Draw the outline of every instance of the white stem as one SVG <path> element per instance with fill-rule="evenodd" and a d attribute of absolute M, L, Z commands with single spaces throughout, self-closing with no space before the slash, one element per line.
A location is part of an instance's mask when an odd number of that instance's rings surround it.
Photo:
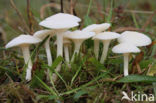
<path fill-rule="evenodd" d="M 60 56 L 64 55 L 63 54 L 63 33 L 59 33 L 61 34 L 57 34 L 57 57 Z"/>
<path fill-rule="evenodd" d="M 73 55 L 71 60 L 73 63 L 75 56 L 75 54 L 78 54 L 80 50 L 81 45 L 83 41 L 81 40 L 74 40 L 74 43 L 75 47 Z"/>
<path fill-rule="evenodd" d="M 45 43 L 44 45 L 46 52 L 48 64 L 48 66 L 51 66 L 52 64 L 52 59 L 50 47 L 50 36 Z M 49 68 L 46 72 L 47 77 L 46 75 L 48 82 L 50 79 L 49 71 L 50 73 Z"/>
<path fill-rule="evenodd" d="M 52 64 L 52 59 L 50 47 L 49 43 L 50 39 L 50 36 L 45 43 L 44 45 L 45 47 L 47 57 L 48 65 L 51 66 Z"/>
<path fill-rule="evenodd" d="M 106 40 L 104 41 L 103 42 L 103 50 L 101 58 L 100 63 L 104 64 L 104 62 L 107 56 L 109 46 L 110 42 L 110 40 Z"/>
<path fill-rule="evenodd" d="M 69 54 L 68 45 L 64 45 L 64 49 L 65 57 L 66 62 L 70 63 L 69 62 Z"/>
<path fill-rule="evenodd" d="M 23 55 L 25 62 L 26 66 L 27 64 L 26 75 L 26 80 L 30 81 L 31 80 L 31 76 L 32 64 L 30 55 L 29 46 L 28 45 L 21 47 L 22 49 Z"/>
<path fill-rule="evenodd" d="M 99 55 L 99 40 L 94 40 L 94 51 L 96 59 L 98 59 Z"/>
<path fill-rule="evenodd" d="M 59 56 L 63 56 L 63 33 L 59 33 L 61 34 L 57 34 L 57 58 Z M 52 78 L 54 82 L 57 80 L 57 75 L 54 73 L 53 72 Z M 56 68 L 55 70 L 58 72 L 61 70 L 61 62 Z"/>
<path fill-rule="evenodd" d="M 128 71 L 129 58 L 129 54 L 127 53 L 125 53 L 124 56 L 124 76 L 127 76 L 129 74 Z"/>

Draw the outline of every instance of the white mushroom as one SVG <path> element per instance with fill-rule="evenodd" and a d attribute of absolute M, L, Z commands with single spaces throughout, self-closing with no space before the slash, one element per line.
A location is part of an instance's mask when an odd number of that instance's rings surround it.
<path fill-rule="evenodd" d="M 103 64 L 107 56 L 107 52 L 108 52 L 109 45 L 112 39 L 115 39 L 120 37 L 120 34 L 113 32 L 103 32 L 101 33 L 100 33 L 94 36 L 93 39 L 96 40 L 101 40 L 103 43 L 103 50 L 100 62 Z"/>
<path fill-rule="evenodd" d="M 89 31 L 87 32 L 91 31 L 89 32 L 95 32 L 97 34 L 106 30 L 110 27 L 110 24 L 108 23 L 104 23 L 100 24 L 93 24 L 88 26 L 81 31 Z M 94 50 L 95 56 L 98 60 L 99 54 L 99 40 L 94 40 Z"/>
<path fill-rule="evenodd" d="M 55 34 L 53 30 L 41 30 L 36 32 L 35 32 L 33 36 L 38 38 L 42 40 L 44 40 L 46 36 L 47 37 L 49 35 L 50 35 L 48 39 L 47 40 L 44 45 L 46 51 L 48 63 L 49 66 L 53 65 L 52 64 L 52 59 L 50 47 L 49 42 L 50 42 L 50 38 Z"/>
<path fill-rule="evenodd" d="M 59 56 L 63 56 L 63 33 L 69 29 L 75 27 L 79 25 L 78 21 L 79 23 L 81 20 L 81 19 L 75 16 L 68 14 L 63 13 L 59 13 L 54 15 L 53 15 L 47 18 L 46 19 L 39 23 L 39 25 L 43 26 L 47 28 L 54 29 L 56 31 L 57 43 L 57 57 Z M 61 68 L 61 64 L 57 66 L 56 71 L 59 72 Z M 52 78 L 53 78 L 53 82 L 54 80 L 55 82 L 57 77 L 55 73 Z"/>
<path fill-rule="evenodd" d="M 75 27 L 79 25 L 78 23 L 80 20 L 81 19 L 77 17 L 69 14 L 62 13 L 58 13 L 58 14 L 53 15 L 47 18 L 41 22 L 40 21 L 40 25 L 51 29 L 55 29 L 57 34 L 56 37 L 57 35 L 57 56 L 62 56 L 63 52 L 63 32 L 64 32 L 70 28 L 71 28 Z"/>
<path fill-rule="evenodd" d="M 68 20 L 69 19 L 73 21 L 80 22 L 81 22 L 81 19 L 78 17 L 70 14 L 64 13 L 58 13 L 56 14 L 51 16 L 45 19 L 45 20 L 49 20 L 47 21 L 54 19 L 61 19 Z"/>
<path fill-rule="evenodd" d="M 120 38 L 118 38 L 118 42 L 121 43 L 126 42 L 134 44 L 135 46 L 139 46 L 139 47 L 143 46 L 147 46 L 148 45 L 152 43 L 150 42 L 152 42 L 150 38 L 144 34 L 138 32 L 132 31 L 126 31 L 121 34 Z"/>
<path fill-rule="evenodd" d="M 41 40 L 32 36 L 28 35 L 21 35 L 17 37 L 12 40 L 4 47 L 9 48 L 13 47 L 18 46 L 22 49 L 23 55 L 25 62 L 25 64 L 27 64 L 26 76 L 26 80 L 30 81 L 31 79 L 31 75 L 32 65 L 30 53 L 29 49 L 29 45 L 31 44 L 35 44 L 41 42 Z"/>
<path fill-rule="evenodd" d="M 123 43 L 119 44 L 112 48 L 112 51 L 115 53 L 123 53 L 124 59 L 124 76 L 127 76 L 128 74 L 128 70 L 129 56 L 130 53 L 136 53 L 140 52 L 140 49 L 133 45 L 129 43 Z"/>
<path fill-rule="evenodd" d="M 68 35 L 65 35 L 66 38 L 71 39 L 74 43 L 75 47 L 73 55 L 71 61 L 73 61 L 76 53 L 78 54 L 80 50 L 81 44 L 82 44 L 84 40 L 88 39 L 94 36 L 96 34 L 93 32 L 89 32 L 77 30 L 73 32 L 69 32 Z"/>

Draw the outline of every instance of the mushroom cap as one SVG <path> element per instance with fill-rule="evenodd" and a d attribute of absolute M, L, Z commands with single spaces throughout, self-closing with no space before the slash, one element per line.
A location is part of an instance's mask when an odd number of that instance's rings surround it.
<path fill-rule="evenodd" d="M 81 19 L 78 17 L 70 14 L 64 13 L 58 13 L 56 14 L 51 16 L 45 19 L 47 20 L 60 18 L 64 18 L 66 20 L 72 20 L 76 22 L 81 22 Z"/>
<path fill-rule="evenodd" d="M 121 43 L 117 45 L 112 48 L 112 51 L 115 53 L 136 53 L 140 52 L 140 49 L 134 45 L 133 45 L 129 43 Z"/>
<path fill-rule="evenodd" d="M 4 47 L 9 48 L 17 46 L 31 44 L 35 44 L 40 42 L 42 41 L 38 38 L 36 38 L 30 35 L 25 35 L 23 34 L 19 36 L 10 41 L 10 42 Z"/>
<path fill-rule="evenodd" d="M 111 25 L 108 23 L 104 23 L 100 24 L 93 24 L 88 26 L 81 31 L 93 32 L 98 33 L 99 33 L 108 29 Z"/>
<path fill-rule="evenodd" d="M 36 37 L 41 38 L 39 39 L 43 39 L 50 34 L 53 35 L 55 34 L 54 30 L 48 30 L 44 29 L 46 30 L 40 30 L 36 32 L 35 32 L 33 36 Z"/>
<path fill-rule="evenodd" d="M 132 31 L 125 31 L 125 33 L 124 31 L 118 39 L 119 44 L 120 43 L 127 42 L 134 44 L 136 46 L 146 46 L 150 44 L 152 43 L 150 42 L 152 42 L 150 38 L 144 34 L 138 32 Z"/>
<path fill-rule="evenodd" d="M 79 25 L 78 21 L 80 21 L 78 17 L 68 14 L 63 13 L 59 13 L 54 15 L 53 15 L 40 22 L 39 25 L 52 29 L 67 29 L 78 26 Z"/>
<path fill-rule="evenodd" d="M 72 32 L 68 31 L 69 32 L 65 35 L 64 36 L 64 37 L 70 39 L 83 40 L 87 39 L 94 36 L 96 34 L 93 32 L 89 32 L 78 30 Z"/>
<path fill-rule="evenodd" d="M 115 32 L 103 32 L 101 33 L 100 33 L 94 36 L 93 39 L 104 40 L 110 40 L 115 39 L 120 37 L 120 34 L 119 34 Z"/>

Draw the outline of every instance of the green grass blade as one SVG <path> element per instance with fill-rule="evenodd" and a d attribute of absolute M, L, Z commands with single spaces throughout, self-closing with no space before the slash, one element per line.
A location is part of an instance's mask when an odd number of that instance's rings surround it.
<path fill-rule="evenodd" d="M 113 12 L 113 2 L 115 1 L 111 0 L 111 6 L 108 17 L 107 18 L 106 20 L 109 24 L 111 21 L 111 20 Z"/>
<path fill-rule="evenodd" d="M 132 13 L 132 15 L 133 21 L 137 29 L 138 27 L 139 29 L 139 25 L 138 24 L 134 13 Z"/>
<path fill-rule="evenodd" d="M 35 74 L 35 76 L 39 81 L 45 88 L 47 90 L 53 95 L 57 96 L 57 95 L 54 91 L 53 89 L 52 89 L 46 84 L 37 76 Z"/>
<path fill-rule="evenodd" d="M 130 75 L 125 77 L 124 77 L 117 81 L 117 82 L 122 83 L 126 83 L 139 82 L 145 82 L 149 83 L 156 82 L 156 77 L 152 76 L 140 75 Z"/>
<path fill-rule="evenodd" d="M 78 70 L 77 70 L 75 74 L 72 78 L 70 86 L 72 86 L 73 83 L 76 78 L 81 70 L 82 67 L 80 66 Z"/>
<path fill-rule="evenodd" d="M 102 74 L 91 81 L 79 87 L 66 92 L 59 94 L 62 95 L 67 95 L 75 92 L 81 89 L 86 87 L 95 82 L 101 78 L 105 77 L 107 74 L 108 73 L 104 73 Z"/>

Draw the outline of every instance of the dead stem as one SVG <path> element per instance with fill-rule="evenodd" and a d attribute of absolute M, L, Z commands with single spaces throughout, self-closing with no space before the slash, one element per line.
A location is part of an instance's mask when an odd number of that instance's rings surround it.
<path fill-rule="evenodd" d="M 63 9 L 63 0 L 60 0 L 61 10 L 62 14 L 64 12 Z"/>
<path fill-rule="evenodd" d="M 27 0 L 27 13 L 29 26 L 30 33 L 32 36 L 33 32 L 33 17 L 32 13 L 30 9 L 30 0 Z"/>
<path fill-rule="evenodd" d="M 143 30 L 138 28 L 130 27 L 120 27 L 116 29 L 115 28 L 114 32 L 118 32 L 129 31 L 145 31 Z"/>
<path fill-rule="evenodd" d="M 62 7 L 58 4 L 54 3 L 51 3 L 43 5 L 40 9 L 40 18 L 43 19 L 44 19 L 45 15 L 45 9 L 48 7 L 52 7 L 60 10 L 61 8 Z M 67 10 L 63 11 L 66 12 L 66 11 Z"/>
<path fill-rule="evenodd" d="M 156 13 L 156 11 L 154 11 L 152 15 L 149 17 L 145 23 L 142 28 L 144 30 L 151 22 Z"/>
<path fill-rule="evenodd" d="M 17 8 L 14 2 L 12 1 L 14 0 L 10 0 L 11 5 L 13 8 L 13 10 L 14 8 L 17 14 L 21 20 L 23 24 L 26 31 L 27 32 L 29 32 L 29 29 L 25 20 L 24 19 L 24 18 L 20 12 Z"/>

